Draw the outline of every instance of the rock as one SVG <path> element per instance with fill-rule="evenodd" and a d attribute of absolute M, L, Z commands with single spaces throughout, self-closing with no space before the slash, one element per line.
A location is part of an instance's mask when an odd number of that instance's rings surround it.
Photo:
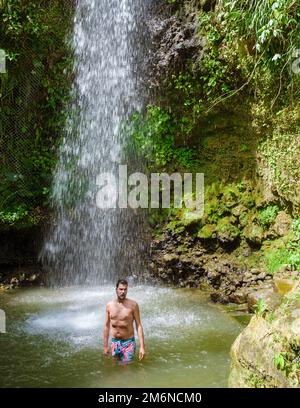
<path fill-rule="evenodd" d="M 264 237 L 264 233 L 263 228 L 255 224 L 250 224 L 246 226 L 243 231 L 243 235 L 247 240 L 248 241 L 257 245 L 259 245 L 261 244 Z"/>
<path fill-rule="evenodd" d="M 218 223 L 216 228 L 217 232 L 217 236 L 220 241 L 226 243 L 235 241 L 239 236 L 240 232 L 239 228 L 231 223 L 233 221 L 231 217 L 223 217 Z"/>
<path fill-rule="evenodd" d="M 249 293 L 247 297 L 248 308 L 249 312 L 253 312 L 255 311 L 255 307 L 260 299 L 262 299 L 263 300 L 266 307 L 266 310 L 271 311 L 275 310 L 276 307 L 278 307 L 281 301 L 282 297 L 280 294 L 276 293 L 271 289 L 259 289 L 261 290 L 254 291 Z"/>
<path fill-rule="evenodd" d="M 275 278 L 274 279 L 274 283 L 277 290 L 279 294 L 284 295 L 291 291 L 297 283 L 297 281 L 291 279 Z"/>
<path fill-rule="evenodd" d="M 251 273 L 254 275 L 258 275 L 262 272 L 258 269 L 251 269 Z"/>
<path fill-rule="evenodd" d="M 215 235 L 216 229 L 216 225 L 212 224 L 207 224 L 203 226 L 198 233 L 198 238 L 206 239 L 215 238 L 216 234 Z"/>
<path fill-rule="evenodd" d="M 16 277 L 14 277 L 10 280 L 10 284 L 13 285 L 18 285 L 19 281 Z"/>
<path fill-rule="evenodd" d="M 235 186 L 226 186 L 223 193 L 223 200 L 226 206 L 226 207 L 230 208 L 236 206 L 239 202 L 239 191 L 237 187 Z"/>
<path fill-rule="evenodd" d="M 283 211 L 279 211 L 271 230 L 272 230 L 279 236 L 284 236 L 288 234 L 289 233 L 292 221 L 291 217 L 288 215 Z"/>
<path fill-rule="evenodd" d="M 187 230 L 196 226 L 200 226 L 202 224 L 203 220 L 203 214 L 199 214 L 199 213 L 195 211 L 190 211 L 192 212 L 184 212 L 183 218 L 181 220 L 180 224 L 185 227 L 186 231 Z"/>
<path fill-rule="evenodd" d="M 248 210 L 247 209 L 244 205 L 240 204 L 238 205 L 231 210 L 232 214 L 237 217 L 239 217 L 243 214 L 247 213 Z"/>
<path fill-rule="evenodd" d="M 247 302 L 248 289 L 240 289 L 236 291 L 229 296 L 229 301 L 236 304 L 242 304 Z"/>
<path fill-rule="evenodd" d="M 300 388 L 299 354 L 300 342 L 300 283 L 298 282 L 289 293 L 285 296 L 283 300 L 273 313 L 270 320 L 268 314 L 265 319 L 261 316 L 253 316 L 249 324 L 241 333 L 234 343 L 231 349 L 231 370 L 229 380 L 229 387 L 240 388 Z"/>
<path fill-rule="evenodd" d="M 169 254 L 165 254 L 163 257 L 164 262 L 169 264 L 173 263 L 173 264 L 177 262 L 179 260 L 179 256 L 177 254 L 171 253 L 172 254 L 167 253 Z"/>
<path fill-rule="evenodd" d="M 207 276 L 207 277 L 210 281 L 214 281 L 220 278 L 220 274 L 219 272 L 215 270 L 210 270 L 212 271 L 208 271 Z"/>
<path fill-rule="evenodd" d="M 264 280 L 266 278 L 266 274 L 263 272 L 262 272 L 257 276 L 257 280 L 258 279 Z"/>
<path fill-rule="evenodd" d="M 192 258 L 188 255 L 180 255 L 179 260 L 183 265 L 191 265 L 192 261 Z"/>
<path fill-rule="evenodd" d="M 212 292 L 210 295 L 211 300 L 216 303 L 228 303 L 228 299 L 227 298 L 223 293 L 216 291 L 217 292 Z"/>

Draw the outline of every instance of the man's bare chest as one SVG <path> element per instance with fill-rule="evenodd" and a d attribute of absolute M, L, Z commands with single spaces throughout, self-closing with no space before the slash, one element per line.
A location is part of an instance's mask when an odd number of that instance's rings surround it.
<path fill-rule="evenodd" d="M 114 306 L 110 308 L 110 314 L 111 320 L 115 320 L 120 321 L 120 320 L 125 321 L 132 321 L 133 319 L 133 311 L 130 307 L 126 307 L 122 305 L 120 306 Z"/>

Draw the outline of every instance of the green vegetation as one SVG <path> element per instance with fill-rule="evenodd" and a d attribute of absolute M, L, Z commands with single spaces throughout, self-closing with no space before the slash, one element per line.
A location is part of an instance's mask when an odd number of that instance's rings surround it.
<path fill-rule="evenodd" d="M 268 271 L 272 273 L 276 273 L 282 266 L 286 265 L 290 267 L 295 270 L 299 270 L 300 266 L 300 219 L 295 219 L 292 224 L 292 230 L 290 234 L 283 241 L 283 239 L 275 241 L 268 250 L 265 251 L 267 263 L 267 267 Z"/>
<path fill-rule="evenodd" d="M 253 387 L 254 388 L 264 388 L 266 387 L 264 379 L 260 377 L 256 374 L 255 373 L 251 373 L 248 377 L 247 380 Z"/>
<path fill-rule="evenodd" d="M 206 34 L 207 42 L 207 50 L 204 60 L 205 73 L 202 77 L 207 91 L 214 103 L 218 103 L 225 98 L 243 90 L 247 87 L 261 96 L 270 96 L 273 106 L 277 98 L 286 91 L 299 95 L 299 91 L 294 86 L 299 83 L 299 79 L 291 70 L 291 66 L 299 40 L 300 30 L 298 22 L 300 15 L 300 5 L 293 0 L 257 0 L 253 1 L 241 0 L 229 1 L 223 0 L 219 3 L 217 10 L 209 13 L 201 12 L 199 16 L 201 33 Z M 237 75 L 232 76 L 233 69 Z M 215 98 L 217 94 L 219 98 Z"/>
<path fill-rule="evenodd" d="M 128 155 L 133 154 L 152 172 L 203 172 L 205 176 L 205 213 L 203 219 L 191 222 L 184 211 L 176 210 L 150 212 L 151 225 L 167 223 L 176 231 L 187 230 L 193 224 L 192 233 L 202 239 L 216 239 L 224 243 L 245 241 L 256 249 L 262 248 L 256 262 L 266 262 L 270 272 L 276 272 L 286 263 L 296 270 L 300 265 L 299 240 L 295 232 L 296 220 L 289 238 L 278 237 L 271 229 L 279 211 L 284 210 L 298 220 L 299 212 L 299 155 L 297 151 L 300 112 L 298 107 L 300 78 L 291 67 L 296 61 L 295 49 L 299 48 L 300 29 L 298 23 L 300 16 L 300 5 L 293 0 L 252 0 L 218 1 L 218 7 L 201 7 L 206 2 L 186 2 L 182 0 L 166 0 L 168 7 L 183 22 L 195 17 L 197 24 L 197 37 L 205 38 L 203 53 L 182 58 L 179 72 L 170 70 L 161 92 L 142 114 L 133 114 L 129 130 L 133 141 L 128 147 Z M 34 220 L 40 213 L 40 209 L 48 206 L 52 172 L 57 160 L 57 147 L 61 138 L 72 77 L 70 68 L 72 62 L 68 39 L 73 13 L 72 0 L 67 7 L 57 0 L 8 0 L 0 2 L 0 47 L 6 51 L 8 62 L 8 74 L 0 75 L 1 112 L 1 151 L 0 224 L 14 225 L 31 214 Z M 262 202 L 265 186 L 276 193 L 267 203 Z M 259 183 L 256 176 L 259 172 L 264 181 Z M 74 200 L 80 192 L 73 193 Z"/>
<path fill-rule="evenodd" d="M 273 206 L 269 206 L 259 211 L 258 218 L 261 225 L 265 228 L 269 227 L 275 220 L 277 215 L 279 211 L 279 208 L 275 205 L 271 205 Z"/>
<path fill-rule="evenodd" d="M 266 306 L 264 299 L 260 298 L 254 308 L 255 309 L 255 313 L 257 316 L 261 316 L 264 317 L 266 312 L 267 307 Z"/>
<path fill-rule="evenodd" d="M 66 5 L 58 0 L 37 1 L 27 0 L 7 0 L 0 2 L 0 48 L 4 49 L 7 57 L 7 72 L 0 75 L 0 143 L 1 161 L 0 176 L 1 180 L 0 195 L 0 224 L 17 225 L 21 226 L 35 224 L 40 215 L 40 209 L 48 206 L 49 193 L 52 180 L 52 171 L 56 163 L 57 148 L 66 118 L 64 109 L 68 101 L 71 78 L 71 54 L 68 44 L 68 34 L 71 26 L 72 8 L 72 0 Z"/>
<path fill-rule="evenodd" d="M 277 369 L 283 371 L 285 369 L 286 365 L 286 363 L 284 355 L 281 353 L 279 353 L 274 355 L 274 363 Z"/>
<path fill-rule="evenodd" d="M 138 113 L 134 114 L 132 118 L 131 129 L 132 137 L 136 150 L 143 159 L 147 163 L 149 170 L 156 171 L 161 171 L 172 168 L 176 171 L 194 169 L 197 164 L 197 158 L 196 151 L 192 147 L 180 146 L 175 146 L 176 133 L 184 128 L 184 121 L 178 124 L 175 119 L 161 108 L 157 106 L 148 106 L 144 119 Z"/>

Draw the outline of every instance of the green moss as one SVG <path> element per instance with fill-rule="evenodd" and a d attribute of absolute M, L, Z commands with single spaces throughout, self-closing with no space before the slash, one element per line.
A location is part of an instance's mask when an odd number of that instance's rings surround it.
<path fill-rule="evenodd" d="M 265 228 L 269 227 L 275 220 L 279 210 L 278 206 L 274 205 L 271 205 L 261 210 L 259 210 L 258 216 L 259 224 Z"/>
<path fill-rule="evenodd" d="M 185 228 L 181 222 L 177 220 L 173 220 L 168 223 L 166 227 L 168 229 L 174 233 L 180 234 L 180 233 L 184 232 Z"/>
<path fill-rule="evenodd" d="M 252 373 L 245 379 L 246 383 L 247 383 L 254 388 L 266 388 L 266 386 L 264 378 L 257 375 L 258 374 Z"/>
<path fill-rule="evenodd" d="M 226 207 L 231 208 L 239 203 L 240 196 L 240 192 L 237 186 L 233 184 L 234 185 L 229 185 L 224 188 L 222 200 L 223 200 Z"/>
<path fill-rule="evenodd" d="M 216 236 L 215 231 L 216 233 L 216 225 L 212 224 L 207 224 L 203 226 L 198 233 L 197 237 L 204 239 L 208 239 L 215 238 Z"/>
<path fill-rule="evenodd" d="M 264 236 L 264 232 L 262 228 L 258 225 L 254 224 L 250 224 L 245 227 L 243 231 L 243 235 L 246 239 L 247 240 L 254 244 L 259 245 L 262 243 Z"/>
<path fill-rule="evenodd" d="M 232 242 L 239 237 L 240 233 L 240 232 L 239 228 L 235 225 L 233 225 L 236 221 L 235 217 L 231 216 L 229 217 L 225 217 L 219 220 L 216 229 L 218 237 L 222 242 Z"/>

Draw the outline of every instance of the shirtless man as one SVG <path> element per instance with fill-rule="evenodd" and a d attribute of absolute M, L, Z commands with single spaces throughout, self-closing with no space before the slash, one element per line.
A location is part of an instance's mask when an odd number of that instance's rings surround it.
<path fill-rule="evenodd" d="M 106 305 L 106 313 L 103 333 L 104 339 L 104 354 L 108 356 L 109 352 L 108 342 L 110 329 L 110 324 L 112 327 L 112 339 L 111 348 L 112 356 L 121 362 L 126 363 L 132 362 L 136 347 L 133 322 L 135 320 L 136 327 L 138 334 L 140 344 L 139 355 L 139 360 L 143 359 L 145 354 L 144 339 L 144 334 L 141 322 L 139 308 L 138 304 L 134 301 L 126 298 L 127 294 L 128 284 L 126 280 L 120 279 L 116 285 L 116 289 L 117 299 L 110 302 Z"/>

